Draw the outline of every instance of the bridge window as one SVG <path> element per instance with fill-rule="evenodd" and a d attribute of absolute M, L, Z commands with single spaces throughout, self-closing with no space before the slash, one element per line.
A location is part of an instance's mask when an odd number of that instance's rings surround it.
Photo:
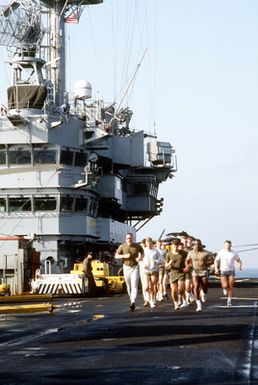
<path fill-rule="evenodd" d="M 56 152 L 55 150 L 39 149 L 34 149 L 34 164 L 56 164 Z"/>
<path fill-rule="evenodd" d="M 37 211 L 55 211 L 57 206 L 56 198 L 54 197 L 34 197 L 34 210 Z"/>
<path fill-rule="evenodd" d="M 142 193 L 147 194 L 148 192 L 148 185 L 145 183 L 134 183 L 133 186 L 133 194 L 140 194 Z"/>
<path fill-rule="evenodd" d="M 65 212 L 69 212 L 73 211 L 73 206 L 74 198 L 72 197 L 61 197 L 60 210 L 60 211 Z"/>
<path fill-rule="evenodd" d="M 9 149 L 8 153 L 9 163 L 11 165 L 18 165 L 31 164 L 31 152 L 28 150 L 13 149 Z"/>
<path fill-rule="evenodd" d="M 69 165 L 73 165 L 73 152 L 71 151 L 66 150 L 62 150 L 61 152 L 60 161 L 61 164 Z"/>
<path fill-rule="evenodd" d="M 4 198 L 0 198 L 0 212 L 5 212 L 6 210 L 6 199 Z"/>
<path fill-rule="evenodd" d="M 0 150 L 0 165 L 6 165 L 6 150 Z"/>
<path fill-rule="evenodd" d="M 27 197 L 15 197 L 17 198 L 11 197 L 9 199 L 9 210 L 10 212 L 21 211 L 31 211 L 31 198 Z"/>
<path fill-rule="evenodd" d="M 75 205 L 75 211 L 80 212 L 86 212 L 87 210 L 87 199 L 85 198 L 76 198 Z"/>
<path fill-rule="evenodd" d="M 85 166 L 87 163 L 87 155 L 86 153 L 82 153 L 76 152 L 75 155 L 75 166 L 80 166 L 85 167 Z"/>

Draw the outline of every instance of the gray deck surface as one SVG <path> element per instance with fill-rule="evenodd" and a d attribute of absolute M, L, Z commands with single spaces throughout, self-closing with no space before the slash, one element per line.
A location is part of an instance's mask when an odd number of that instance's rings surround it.
<path fill-rule="evenodd" d="M 128 295 L 118 295 L 95 298 L 71 299 L 61 299 L 54 301 L 55 309 L 53 314 L 42 313 L 34 314 L 0 315 L 1 350 L 0 361 L 0 384 L 10 385 L 23 384 L 33 385 L 60 384 L 115 385 L 192 384 L 210 385 L 221 384 L 258 384 L 258 322 L 257 315 L 258 293 L 258 280 L 237 280 L 234 293 L 233 306 L 228 308 L 217 280 L 210 283 L 207 302 L 203 306 L 203 312 L 196 312 L 195 303 L 179 311 L 174 311 L 170 300 L 161 303 L 154 309 L 144 308 L 140 292 L 135 312 L 128 312 Z"/>

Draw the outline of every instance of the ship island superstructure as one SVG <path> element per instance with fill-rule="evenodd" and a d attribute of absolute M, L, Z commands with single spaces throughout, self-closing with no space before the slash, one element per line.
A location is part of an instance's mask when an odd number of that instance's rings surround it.
<path fill-rule="evenodd" d="M 159 185 L 177 170 L 173 147 L 167 142 L 162 142 L 142 131 L 131 130 L 130 121 L 133 113 L 128 106 L 117 108 L 116 104 L 106 105 L 103 101 L 93 99 L 91 95 L 91 84 L 84 80 L 77 82 L 73 95 L 67 94 L 65 86 L 65 22 L 70 17 L 79 17 L 84 7 L 101 4 L 101 0 L 90 1 L 14 0 L 2 9 L 0 17 L 0 44 L 15 48 L 10 63 L 13 75 L 13 82 L 8 89 L 8 107 L 1 106 L 0 125 L 0 233 L 2 237 L 0 250 L 1 270 L 11 271 L 15 252 L 10 245 L 9 239 L 17 242 L 17 248 L 23 248 L 24 275 L 31 278 L 34 270 L 40 266 L 43 270 L 45 261 L 51 261 L 52 271 L 59 272 L 68 271 L 74 262 L 89 250 L 99 253 L 112 253 L 128 231 L 134 233 L 148 221 L 162 211 L 163 199 L 158 197 Z"/>

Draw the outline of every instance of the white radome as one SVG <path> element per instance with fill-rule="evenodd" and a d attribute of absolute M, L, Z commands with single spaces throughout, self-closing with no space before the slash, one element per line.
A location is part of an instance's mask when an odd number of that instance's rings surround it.
<path fill-rule="evenodd" d="M 88 99 L 92 97 L 92 87 L 89 81 L 85 80 L 80 80 L 76 82 L 74 88 L 75 99 Z"/>

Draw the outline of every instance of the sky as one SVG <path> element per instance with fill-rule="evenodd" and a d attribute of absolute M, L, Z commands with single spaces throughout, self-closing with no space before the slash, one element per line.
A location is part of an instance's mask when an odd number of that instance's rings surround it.
<path fill-rule="evenodd" d="M 202 240 L 208 250 L 217 251 L 222 248 L 225 239 L 230 239 L 242 258 L 245 267 L 258 267 L 258 250 L 241 252 L 252 247 L 240 246 L 258 243 L 258 23 L 258 0 L 104 0 L 105 3 L 85 9 L 78 25 L 68 25 L 67 32 L 68 59 L 67 72 L 68 88 L 71 92 L 77 80 L 86 79 L 91 82 L 94 96 L 106 101 L 127 104 L 133 109 L 134 115 L 131 128 L 157 134 L 158 140 L 170 142 L 176 152 L 178 168 L 173 177 L 161 185 L 159 198 L 164 197 L 163 213 L 151 221 L 137 233 L 137 241 L 149 235 L 156 240 L 164 230 L 164 234 L 177 231 L 184 231 Z M 0 89 L 6 88 L 7 75 L 0 80 Z"/>

